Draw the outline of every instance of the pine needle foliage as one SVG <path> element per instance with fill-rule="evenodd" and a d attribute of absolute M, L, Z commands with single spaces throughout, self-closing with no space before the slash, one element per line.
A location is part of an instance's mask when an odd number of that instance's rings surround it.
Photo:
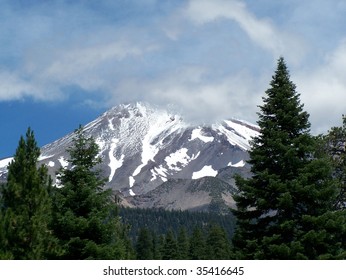
<path fill-rule="evenodd" d="M 51 220 L 51 201 L 49 194 L 52 187 L 52 183 L 47 171 L 47 167 L 43 165 L 37 167 L 38 159 L 40 155 L 40 150 L 35 139 L 33 131 L 28 127 L 25 138 L 21 136 L 19 142 L 14 158 L 8 167 L 8 175 L 7 182 L 1 186 L 1 208 L 0 214 L 1 218 L 0 249 L 0 257 L 6 259 L 44 259 L 54 252 L 56 243 L 49 228 Z"/>
<path fill-rule="evenodd" d="M 344 114 L 342 117 L 342 127 L 333 127 L 329 130 L 327 134 L 320 137 L 322 142 L 322 147 L 323 151 L 327 153 L 327 155 L 330 159 L 333 169 L 333 175 L 337 180 L 339 188 L 339 193 L 335 205 L 336 209 L 342 209 L 346 210 L 346 117 Z"/>
<path fill-rule="evenodd" d="M 240 192 L 234 197 L 238 207 L 234 212 L 237 219 L 237 227 L 233 242 L 239 258 L 250 259 L 298 259 L 343 258 L 345 253 L 342 243 L 342 235 L 345 230 L 345 215 L 333 208 L 339 191 L 332 175 L 332 170 L 329 160 L 325 157 L 317 154 L 317 141 L 310 133 L 309 114 L 303 110 L 303 106 L 300 102 L 300 96 L 296 91 L 296 87 L 291 80 L 285 61 L 282 57 L 278 61 L 276 70 L 260 108 L 258 124 L 261 132 L 259 136 L 253 139 L 249 162 L 253 176 L 247 179 L 236 176 L 236 182 Z"/>
<path fill-rule="evenodd" d="M 97 166 L 100 162 L 98 146 L 93 138 L 85 136 L 83 128 L 81 126 L 75 133 L 72 146 L 68 150 L 70 157 L 69 162 L 71 166 L 61 169 L 58 175 L 58 181 L 61 186 L 55 190 L 53 198 L 54 205 L 53 218 L 53 229 L 60 242 L 63 253 L 59 258 L 66 259 L 126 259 L 130 257 L 128 253 L 128 243 L 126 229 L 119 219 L 117 206 L 112 199 L 112 195 L 111 190 L 104 190 L 105 181 L 100 175 Z"/>

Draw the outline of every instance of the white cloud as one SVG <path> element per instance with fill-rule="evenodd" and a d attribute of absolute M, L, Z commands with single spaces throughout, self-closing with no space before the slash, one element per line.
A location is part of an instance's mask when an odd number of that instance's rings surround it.
<path fill-rule="evenodd" d="M 297 70 L 296 74 L 292 75 L 297 85 L 297 90 L 302 94 L 301 98 L 311 116 L 311 121 L 315 132 L 325 132 L 332 126 L 340 124 L 342 114 L 346 113 L 345 105 L 346 103 L 346 81 L 345 77 L 346 69 L 346 38 L 335 49 L 325 56 L 325 60 L 323 64 L 314 69 L 306 68 L 302 71 Z"/>
<path fill-rule="evenodd" d="M 32 83 L 20 78 L 16 73 L 12 73 L 7 71 L 1 71 L 0 74 L 0 101 L 5 101 L 22 99 L 23 97 L 35 95 L 36 91 L 37 93 L 37 88 L 32 85 Z"/>
<path fill-rule="evenodd" d="M 2 65 L 0 72 L 0 101 L 29 97 L 42 100 L 58 100 L 73 94 L 69 88 L 82 89 L 87 96 L 81 101 L 95 106 L 101 103 L 107 107 L 123 102 L 142 100 L 161 105 L 172 103 L 192 120 L 209 122 L 232 116 L 256 122 L 256 112 L 275 68 L 275 61 L 281 54 L 285 57 L 306 108 L 310 114 L 313 127 L 329 127 L 339 121 L 344 110 L 346 88 L 344 76 L 346 68 L 346 41 L 334 46 L 343 35 L 345 5 L 336 6 L 337 1 L 293 1 L 283 4 L 273 0 L 266 1 L 214 0 L 188 0 L 184 2 L 176 1 L 150 1 L 143 5 L 131 1 L 125 5 L 112 1 L 95 6 L 83 3 L 69 4 L 58 1 L 53 6 L 40 4 L 29 9 L 0 9 L 0 15 L 9 19 L 0 28 L 1 53 L 0 58 Z M 160 10 L 166 5 L 165 11 Z"/>
<path fill-rule="evenodd" d="M 192 21 L 199 25 L 212 22 L 221 18 L 232 20 L 239 24 L 239 25 L 252 41 L 261 47 L 271 52 L 275 58 L 276 58 L 283 54 L 293 62 L 297 63 L 304 53 L 306 48 L 303 42 L 299 37 L 284 31 L 277 28 L 272 21 L 267 18 L 259 18 L 257 17 L 249 11 L 244 3 L 237 0 L 215 0 L 211 1 L 207 0 L 190 0 L 186 14 Z"/>
<path fill-rule="evenodd" d="M 143 50 L 136 46 L 125 42 L 110 42 L 112 43 L 100 44 L 89 47 L 78 46 L 74 48 L 70 49 L 61 50 L 46 68 L 41 69 L 42 75 L 40 78 L 51 80 L 63 84 L 75 84 L 87 90 L 93 90 L 104 87 L 108 82 L 109 84 L 108 76 L 102 78 L 102 75 L 106 69 L 111 72 L 110 64 L 116 67 L 116 63 L 130 56 L 138 56 L 142 54 Z"/>
<path fill-rule="evenodd" d="M 208 72 L 204 69 L 193 67 L 183 67 L 173 72 L 167 73 L 153 80 L 143 80 L 133 79 L 122 81 L 115 90 L 115 97 L 118 102 L 134 101 L 127 98 L 131 97 L 135 100 L 144 100 L 154 104 L 163 106 L 172 105 L 186 117 L 188 122 L 201 123 L 210 123 L 234 116 L 245 120 L 254 121 L 256 120 L 257 105 L 260 101 L 261 91 L 263 92 L 264 85 L 263 81 L 256 81 L 248 74 L 244 73 L 240 73 L 236 75 L 231 75 L 215 80 L 210 80 L 207 78 Z"/>
<path fill-rule="evenodd" d="M 126 7 L 113 1 L 96 5 L 82 2 L 70 3 L 55 1 L 48 3 L 35 3 L 26 7 L 10 2 L 6 4 L 0 4 L 0 15 L 6 19 L 6 23 L 0 27 L 0 42 L 2 43 L 0 55 L 1 68 L 0 79 L 0 100 L 11 100 L 29 97 L 41 100 L 50 100 L 63 99 L 72 92 L 65 89 L 71 86 L 107 96 L 110 90 L 121 76 L 130 73 L 124 69 L 124 61 L 128 60 L 135 64 L 142 54 L 153 51 L 156 47 L 155 40 L 150 41 L 146 35 L 152 26 L 143 27 L 132 24 L 137 21 L 133 17 L 136 12 L 128 19 L 122 13 L 122 8 L 132 11 L 132 2 Z M 101 100 L 105 98 L 101 96 L 96 100 Z M 141 10 L 137 4 L 134 8 Z M 146 2 L 144 6 L 151 4 Z"/>
<path fill-rule="evenodd" d="M 31 51 L 27 51 L 25 58 L 20 66 L 13 72 L 4 68 L 0 73 L 0 101 L 16 100 L 28 97 L 38 100 L 48 101 L 65 99 L 69 93 L 64 92 L 64 88 L 71 86 L 75 86 L 89 92 L 95 91 L 104 95 L 97 98 L 99 102 L 107 97 L 116 85 L 121 76 L 129 73 L 122 67 L 126 60 L 132 61 L 138 61 L 142 55 L 152 52 L 158 48 L 156 45 L 144 42 L 130 42 L 130 40 L 124 40 L 110 41 L 108 38 L 115 34 L 111 33 L 105 37 L 103 42 L 81 45 L 80 42 L 72 42 L 64 47 L 60 45 L 46 47 L 49 45 L 38 46 L 36 50 Z"/>
<path fill-rule="evenodd" d="M 47 83 L 47 81 L 43 81 L 33 80 L 32 77 L 27 77 L 22 73 L 16 72 L 4 71 L 0 71 L 0 102 L 3 101 L 21 100 L 29 97 L 35 100 L 48 101 L 58 101 L 64 98 L 59 89 L 52 87 L 52 83 Z"/>

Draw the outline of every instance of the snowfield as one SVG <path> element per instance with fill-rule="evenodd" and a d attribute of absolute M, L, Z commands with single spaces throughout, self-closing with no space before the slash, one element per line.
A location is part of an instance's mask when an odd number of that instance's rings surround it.
<path fill-rule="evenodd" d="M 212 168 L 213 167 L 208 165 L 206 166 L 205 166 L 199 171 L 193 173 L 192 175 L 192 179 L 198 179 L 203 177 L 210 176 L 215 177 L 217 175 L 218 171 L 217 171 Z"/>
<path fill-rule="evenodd" d="M 7 159 L 0 160 L 0 168 L 7 168 L 7 167 L 9 164 L 13 159 L 13 157 L 9 158 L 5 158 Z"/>

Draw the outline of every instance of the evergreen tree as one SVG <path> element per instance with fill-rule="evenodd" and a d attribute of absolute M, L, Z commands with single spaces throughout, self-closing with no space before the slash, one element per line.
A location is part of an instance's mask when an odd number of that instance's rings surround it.
<path fill-rule="evenodd" d="M 170 228 L 167 233 L 165 237 L 163 249 L 162 258 L 164 260 L 175 260 L 178 258 L 178 254 L 177 241 L 172 230 Z"/>
<path fill-rule="evenodd" d="M 209 229 L 206 243 L 207 253 L 207 259 L 221 260 L 225 260 L 230 258 L 230 245 L 225 230 L 219 226 L 215 225 L 212 225 Z"/>
<path fill-rule="evenodd" d="M 294 85 L 291 81 L 284 59 L 280 58 L 278 62 L 277 69 L 264 98 L 258 122 L 261 132 L 259 136 L 253 139 L 249 162 L 254 177 L 247 179 L 236 177 L 236 182 L 240 192 L 234 197 L 238 207 L 234 212 L 238 220 L 234 244 L 239 253 L 241 258 L 254 259 L 298 259 L 341 258 L 344 252 L 340 234 L 345 229 L 344 216 L 340 213 L 334 211 L 333 206 L 337 193 L 337 189 L 331 175 L 331 169 L 328 161 L 324 157 L 316 158 L 316 140 L 310 135 L 308 115 L 304 110 Z M 339 227 L 334 221 L 340 222 Z"/>
<path fill-rule="evenodd" d="M 138 236 L 136 245 L 136 249 L 137 259 L 140 260 L 152 260 L 154 255 L 153 253 L 154 249 L 153 239 L 148 228 L 144 227 L 140 229 Z"/>
<path fill-rule="evenodd" d="M 193 231 L 190 240 L 189 245 L 190 243 L 189 252 L 190 259 L 195 260 L 203 260 L 208 258 L 206 255 L 206 241 L 204 235 L 202 231 L 199 227 L 196 227 Z"/>
<path fill-rule="evenodd" d="M 159 236 L 155 235 L 154 236 L 154 259 L 161 260 L 163 259 L 164 252 L 165 240 L 165 235 L 161 234 Z"/>
<path fill-rule="evenodd" d="M 70 156 L 69 162 L 73 168 L 64 168 L 59 171 L 58 178 L 62 187 L 55 189 L 53 198 L 54 206 L 53 225 L 54 231 L 59 240 L 64 253 L 61 258 L 66 259 L 122 259 L 129 258 L 128 249 L 128 240 L 125 235 L 126 230 L 119 220 L 117 206 L 112 200 L 112 195 L 111 190 L 103 190 L 105 180 L 100 177 L 99 172 L 96 167 L 100 160 L 97 156 L 99 152 L 98 147 L 93 138 L 85 136 L 81 126 L 75 133 L 72 147 L 68 149 Z"/>
<path fill-rule="evenodd" d="M 181 227 L 178 234 L 177 240 L 178 258 L 180 260 L 185 260 L 189 259 L 189 238 L 188 238 L 186 229 L 183 227 Z"/>
<path fill-rule="evenodd" d="M 51 187 L 51 179 L 49 178 L 46 166 L 41 166 L 37 168 L 37 164 L 40 153 L 40 149 L 37 145 L 32 129 L 28 128 L 25 139 L 21 137 L 13 160 L 8 167 L 8 174 L 7 183 L 1 186 L 1 213 L 0 254 L 1 258 L 26 259 L 44 259 L 48 256 L 53 253 L 55 241 L 49 229 L 49 225 L 51 220 L 51 201 L 49 195 L 49 191 Z"/>

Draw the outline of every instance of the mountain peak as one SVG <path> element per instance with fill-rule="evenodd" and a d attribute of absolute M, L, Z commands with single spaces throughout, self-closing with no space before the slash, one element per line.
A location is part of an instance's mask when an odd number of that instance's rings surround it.
<path fill-rule="evenodd" d="M 193 126 L 183 121 L 182 117 L 170 111 L 141 102 L 115 106 L 91 122 L 84 126 L 84 131 L 87 137 L 92 136 L 99 146 L 99 156 L 102 160 L 100 167 L 102 176 L 108 179 L 106 187 L 119 191 L 125 196 L 144 195 L 155 189 L 165 182 L 174 179 L 190 180 L 199 179 L 206 176 L 217 177 L 221 174 L 225 174 L 226 170 L 247 170 L 249 166 L 245 163 L 248 158 L 249 141 L 259 134 L 259 130 L 255 125 L 235 119 L 225 120 L 217 124 Z M 57 170 L 62 167 L 69 167 L 68 156 L 66 149 L 71 146 L 74 134 L 72 133 L 52 143 L 42 147 L 40 161 L 49 167 L 50 174 L 54 177 Z M 0 176 L 5 171 L 0 162 Z M 235 184 L 230 176 L 226 181 Z"/>
<path fill-rule="evenodd" d="M 166 120 L 167 122 L 175 120 L 179 120 L 183 124 L 183 118 L 175 113 L 175 112 L 151 105 L 145 102 L 134 102 L 136 103 L 121 104 L 114 107 L 104 113 L 100 118 L 107 119 L 131 119 L 135 118 L 137 122 L 141 118 L 143 122 L 148 122 L 149 125 L 154 125 L 158 121 Z M 187 126 L 186 122 L 184 125 Z"/>

